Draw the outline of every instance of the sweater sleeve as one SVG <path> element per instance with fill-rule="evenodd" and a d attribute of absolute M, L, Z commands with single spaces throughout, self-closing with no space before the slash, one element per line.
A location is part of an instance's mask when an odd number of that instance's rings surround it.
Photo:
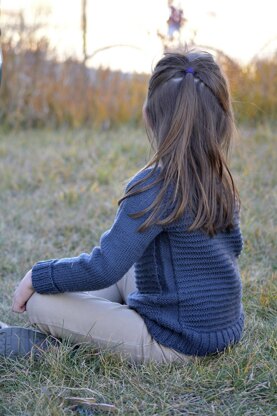
<path fill-rule="evenodd" d="M 112 227 L 102 235 L 99 246 L 94 247 L 90 254 L 83 253 L 77 257 L 50 260 L 38 262 L 32 269 L 32 281 L 34 289 L 39 293 L 58 293 L 76 291 L 96 290 L 110 286 L 119 280 L 142 255 L 145 250 L 150 243 L 162 230 L 161 226 L 157 225 L 153 225 L 143 232 L 138 231 L 139 226 L 145 221 L 147 214 L 135 219 L 129 215 L 141 211 L 150 205 L 157 195 L 157 184 L 153 187 L 139 194 L 126 198 L 120 205 Z M 132 180 L 129 185 L 140 179 L 148 171 L 143 171 Z"/>

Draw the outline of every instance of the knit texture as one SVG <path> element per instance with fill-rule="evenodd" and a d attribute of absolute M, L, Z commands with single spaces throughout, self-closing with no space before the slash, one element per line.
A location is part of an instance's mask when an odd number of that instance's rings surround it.
<path fill-rule="evenodd" d="M 156 184 L 151 189 L 127 198 L 120 205 L 112 227 L 102 235 L 99 246 L 95 247 L 90 254 L 84 253 L 77 257 L 39 262 L 32 269 L 33 286 L 38 293 L 53 293 L 95 290 L 107 287 L 115 283 L 135 264 L 135 271 L 137 290 L 128 296 L 128 307 L 135 309 L 143 318 L 151 335 L 157 341 L 166 346 L 188 355 L 204 355 L 221 351 L 240 340 L 243 328 L 243 310 L 241 300 L 242 292 L 240 275 L 237 263 L 237 259 L 242 249 L 242 238 L 237 214 L 234 227 L 230 232 L 221 232 L 212 237 L 199 230 L 191 232 L 187 231 L 192 217 L 187 213 L 179 220 L 167 226 L 154 225 L 142 232 L 138 232 L 139 226 L 145 221 L 147 214 L 138 219 L 131 218 L 130 214 L 143 210 L 151 204 L 159 191 L 160 185 Z M 149 173 L 148 169 L 137 174 L 129 184 L 130 186 Z M 154 180 L 156 176 L 146 180 L 146 183 Z"/>

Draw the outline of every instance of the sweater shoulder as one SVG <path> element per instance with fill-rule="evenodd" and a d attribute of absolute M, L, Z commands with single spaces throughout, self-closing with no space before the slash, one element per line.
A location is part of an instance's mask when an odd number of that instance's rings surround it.
<path fill-rule="evenodd" d="M 164 220 L 168 216 L 169 216 L 174 206 L 173 198 L 174 188 L 172 184 L 165 189 L 162 169 L 159 165 L 157 168 L 152 167 L 139 171 L 129 182 L 126 188 L 126 191 L 130 196 L 126 198 L 129 199 L 131 204 L 133 197 L 136 204 L 136 212 L 142 211 L 146 209 L 149 215 L 152 209 L 151 204 L 155 205 L 157 199 L 160 199 L 159 205 L 156 214 L 156 219 L 157 223 Z M 178 227 L 180 222 L 178 219 L 177 223 Z"/>
<path fill-rule="evenodd" d="M 154 182 L 157 181 L 160 173 L 160 168 L 147 168 L 141 170 L 134 175 L 130 180 L 127 185 L 125 191 L 126 192 L 130 191 L 131 189 L 135 191 L 141 190 L 149 185 L 153 185 L 154 187 Z"/>
<path fill-rule="evenodd" d="M 129 213 L 134 213 L 148 209 L 157 196 L 159 192 L 161 187 L 161 183 L 159 180 L 159 172 L 150 168 L 139 171 L 129 182 L 126 187 L 125 192 L 126 197 L 121 204 L 122 208 L 129 211 Z"/>

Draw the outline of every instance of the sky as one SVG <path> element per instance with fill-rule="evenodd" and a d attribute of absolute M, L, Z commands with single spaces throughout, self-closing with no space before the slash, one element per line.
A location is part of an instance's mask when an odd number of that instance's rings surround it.
<path fill-rule="evenodd" d="M 89 63 L 92 67 L 101 65 L 129 72 L 151 72 L 152 67 L 162 54 L 162 44 L 156 32 L 166 33 L 167 29 L 168 7 L 166 0 L 87 0 L 88 6 L 88 32 L 87 41 L 89 54 L 104 46 L 122 44 L 128 46 L 112 48 L 96 54 Z M 174 4 L 182 6 L 187 22 L 183 35 L 184 40 L 190 39 L 195 33 L 195 42 L 200 45 L 208 45 L 222 50 L 229 55 L 242 63 L 247 63 L 257 54 L 267 53 L 277 48 L 277 27 L 276 23 L 277 7 L 277 0 L 254 1 L 250 0 L 177 0 Z M 2 21 L 7 11 L 23 10 L 27 21 L 32 21 L 42 19 L 46 26 L 45 32 L 61 57 L 70 56 L 81 57 L 82 46 L 80 26 L 81 18 L 81 0 L 1 0 Z M 38 8 L 44 10 L 44 17 L 39 17 Z"/>

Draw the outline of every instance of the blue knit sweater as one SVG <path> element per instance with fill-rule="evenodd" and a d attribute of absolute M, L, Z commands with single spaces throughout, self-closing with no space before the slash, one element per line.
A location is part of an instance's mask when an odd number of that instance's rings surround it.
<path fill-rule="evenodd" d="M 187 231 L 192 219 L 187 213 L 179 220 L 167 226 L 154 225 L 142 232 L 138 232 L 138 228 L 145 220 L 147 214 L 140 218 L 131 218 L 130 214 L 143 210 L 152 203 L 161 185 L 154 185 L 151 189 L 125 199 L 120 205 L 112 227 L 102 235 L 99 246 L 95 247 L 89 255 L 84 253 L 77 257 L 51 260 L 39 262 L 32 268 L 32 280 L 35 290 L 39 293 L 53 293 L 95 290 L 107 287 L 115 283 L 135 264 L 135 271 L 137 290 L 128 296 L 128 307 L 135 309 L 143 318 L 151 335 L 160 343 L 177 351 L 190 355 L 204 355 L 221 351 L 228 346 L 240 340 L 243 328 L 243 310 L 241 300 L 242 289 L 237 259 L 242 249 L 242 239 L 237 216 L 234 228 L 229 232 L 222 232 L 212 237 L 199 230 L 192 232 Z M 132 179 L 130 186 L 149 172 L 143 170 Z"/>

